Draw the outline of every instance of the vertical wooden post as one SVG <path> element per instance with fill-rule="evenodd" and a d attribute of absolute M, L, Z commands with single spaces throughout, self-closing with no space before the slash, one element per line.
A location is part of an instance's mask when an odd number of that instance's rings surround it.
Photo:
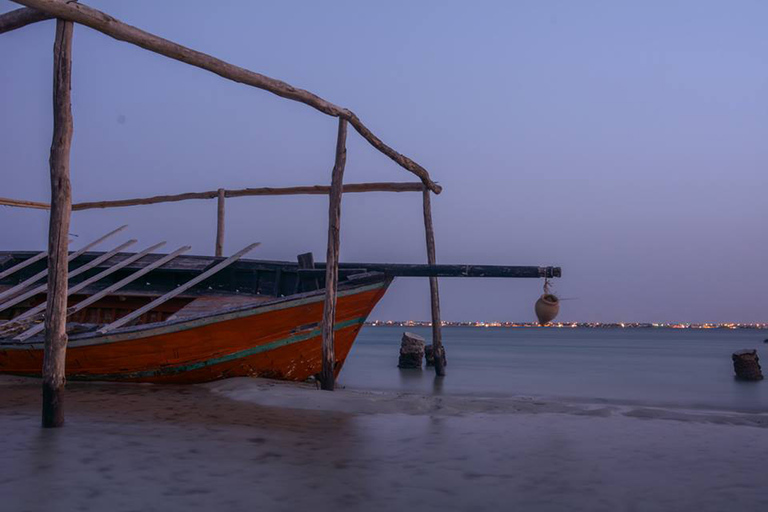
<path fill-rule="evenodd" d="M 42 390 L 43 394 L 42 427 L 59 427 L 64 424 L 63 397 L 65 382 L 65 364 L 67 340 L 66 321 L 68 266 L 68 239 L 71 209 L 70 160 L 70 151 L 73 132 L 73 124 L 71 108 L 71 67 L 73 22 L 57 19 L 54 52 L 53 114 L 54 126 L 50 155 L 51 205 L 49 220 L 49 234 L 47 300 L 45 323 L 45 335 Z"/>
<path fill-rule="evenodd" d="M 343 178 L 346 160 L 346 145 L 347 121 L 340 116 L 339 120 L 335 161 L 332 175 L 331 188 L 329 196 L 329 218 L 326 269 L 325 296 L 322 331 L 322 369 L 320 377 L 321 389 L 334 391 L 335 383 L 334 327 L 335 323 L 340 239 L 340 218 Z"/>
<path fill-rule="evenodd" d="M 435 365 L 435 371 L 437 376 L 445 376 L 445 355 L 444 348 L 442 344 L 441 321 L 439 296 L 438 281 L 437 277 L 429 277 L 431 304 L 432 328 L 432 342 Z M 425 187 L 423 191 L 423 209 L 426 238 L 428 265 L 436 265 L 436 253 L 431 208 L 430 190 Z"/>
<path fill-rule="evenodd" d="M 222 188 L 218 189 L 217 212 L 217 228 L 215 250 L 215 257 L 222 257 L 223 255 L 225 220 L 225 190 Z"/>

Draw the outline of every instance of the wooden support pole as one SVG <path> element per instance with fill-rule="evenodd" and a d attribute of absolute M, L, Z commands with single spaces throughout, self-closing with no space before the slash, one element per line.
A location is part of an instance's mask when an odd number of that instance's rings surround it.
<path fill-rule="evenodd" d="M 36 22 L 51 19 L 51 15 L 29 8 L 21 8 L 0 15 L 0 34 L 14 30 Z"/>
<path fill-rule="evenodd" d="M 217 212 L 217 227 L 215 251 L 215 257 L 223 257 L 224 236 L 225 222 L 225 189 L 222 188 L 218 189 Z"/>
<path fill-rule="evenodd" d="M 432 342 L 435 365 L 435 371 L 437 376 L 445 376 L 445 354 L 442 342 L 441 321 L 438 282 L 437 276 L 429 276 L 431 305 L 432 327 Z M 434 233 L 432 220 L 430 191 L 426 189 L 423 192 L 423 207 L 428 263 L 430 265 L 436 265 L 436 255 Z"/>
<path fill-rule="evenodd" d="M 339 118 L 335 162 L 332 174 L 331 188 L 329 198 L 329 218 L 326 269 L 325 296 L 322 326 L 322 369 L 320 377 L 321 389 L 333 391 L 335 387 L 335 365 L 334 332 L 336 308 L 339 256 L 340 240 L 340 222 L 343 176 L 346 160 L 346 147 L 347 121 L 343 118 Z"/>
<path fill-rule="evenodd" d="M 42 374 L 43 379 L 42 427 L 60 427 L 64 425 L 63 396 L 65 381 L 65 364 L 67 340 L 66 325 L 68 274 L 68 240 L 71 210 L 70 151 L 73 132 L 73 122 L 71 108 L 71 79 L 73 23 L 59 19 L 56 24 L 56 33 L 54 47 L 54 68 L 53 107 L 54 127 L 50 154 L 51 206 L 49 226 L 49 256 L 48 301 L 46 310 L 44 354 Z"/>

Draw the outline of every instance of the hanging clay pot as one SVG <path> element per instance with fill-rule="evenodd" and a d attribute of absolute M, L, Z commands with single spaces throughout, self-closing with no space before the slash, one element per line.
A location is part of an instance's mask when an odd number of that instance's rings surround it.
<path fill-rule="evenodd" d="M 554 319 L 559 314 L 559 299 L 554 294 L 545 293 L 535 302 L 535 312 L 540 324 L 545 325 Z"/>

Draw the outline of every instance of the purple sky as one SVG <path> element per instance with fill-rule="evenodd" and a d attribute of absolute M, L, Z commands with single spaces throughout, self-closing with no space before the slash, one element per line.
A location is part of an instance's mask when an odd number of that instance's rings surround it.
<path fill-rule="evenodd" d="M 210 3 L 137 1 L 88 3 L 122 20 L 191 47 L 310 90 L 357 113 L 385 142 L 424 165 L 446 190 L 433 200 L 439 262 L 562 266 L 565 277 L 555 283 L 557 293 L 577 300 L 564 301 L 560 319 L 584 321 L 768 321 L 767 304 L 768 143 L 768 2 L 656 1 L 376 2 L 218 2 L 212 13 Z M 114 40 L 78 25 L 74 37 L 73 109 L 76 122 L 71 174 L 75 201 L 109 199 L 211 189 L 329 183 L 337 121 L 311 109 Z M 53 22 L 45 22 L 0 36 L 0 196 L 48 200 L 48 152 L 50 144 Z M 236 198 L 228 201 L 226 253 L 261 240 L 256 257 L 291 260 L 307 250 L 324 260 L 327 216 L 326 197 Z M 342 207 L 342 260 L 351 261 L 425 262 L 425 253 L 419 194 L 345 195 Z M 143 245 L 167 239 L 170 247 L 190 243 L 197 254 L 212 254 L 215 230 L 215 201 L 74 213 L 71 231 L 85 241 L 126 222 Z M 533 321 L 533 304 L 543 284 L 535 280 L 441 280 L 444 319 Z M 409 181 L 413 177 L 350 131 L 346 181 Z M 42 249 L 46 245 L 46 212 L 0 207 L 1 249 Z M 376 319 L 428 319 L 428 285 L 425 279 L 400 279 L 373 314 Z M 18 7 L 3 0 L 0 13 Z"/>

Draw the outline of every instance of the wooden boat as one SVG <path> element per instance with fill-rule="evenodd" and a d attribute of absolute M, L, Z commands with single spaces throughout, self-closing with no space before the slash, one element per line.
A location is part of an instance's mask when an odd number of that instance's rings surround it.
<path fill-rule="evenodd" d="M 290 380 L 306 380 L 321 370 L 321 325 L 323 310 L 322 271 L 302 280 L 296 263 L 242 260 L 138 317 L 133 325 L 101 332 L 105 325 L 136 311 L 223 258 L 180 256 L 120 290 L 108 294 L 70 316 L 66 370 L 67 378 L 124 381 L 194 383 L 229 377 L 257 375 Z M 339 284 L 335 334 L 336 374 L 340 370 L 361 327 L 373 308 L 387 290 L 392 278 L 384 273 L 342 272 L 343 278 Z M 0 373 L 39 376 L 42 368 L 43 338 L 40 334 L 20 341 L 17 327 L 0 342 Z M 72 306 L 160 259 L 162 255 L 150 254 L 68 297 Z M 43 292 L 0 312 L 7 330 L 15 324 L 11 321 L 45 300 Z M 0 290 L 7 290 L 40 270 L 41 261 L 16 274 Z M 34 253 L 0 253 L 7 260 L 6 267 L 34 257 Z M 88 253 L 81 256 L 86 264 L 104 253 Z M 113 265 L 127 258 L 129 254 L 117 254 L 108 261 Z M 98 273 L 109 267 L 105 263 L 81 275 Z"/>
<path fill-rule="evenodd" d="M 231 258 L 112 252 L 84 252 L 72 261 L 79 266 L 71 271 L 68 322 L 69 341 L 66 356 L 67 379 L 177 383 L 196 383 L 237 376 L 258 376 L 299 381 L 307 380 L 322 371 L 321 329 L 324 301 L 324 264 L 300 263 L 238 259 L 237 254 Z M 0 320 L 0 369 L 0 373 L 34 376 L 41 374 L 44 342 L 40 320 L 46 297 L 43 284 L 36 289 L 31 278 L 45 273 L 45 259 L 33 252 L 0 252 L 0 275 L 26 264 L 0 281 Z M 556 272 L 553 268 L 525 267 L 490 267 L 365 264 L 352 263 L 340 265 L 335 330 L 335 371 L 338 375 L 361 327 L 395 276 L 444 275 L 535 277 Z M 118 323 L 132 315 L 136 318 L 122 326 Z M 159 303 L 169 293 L 176 294 Z M 193 285 L 176 292 L 195 280 Z"/>

